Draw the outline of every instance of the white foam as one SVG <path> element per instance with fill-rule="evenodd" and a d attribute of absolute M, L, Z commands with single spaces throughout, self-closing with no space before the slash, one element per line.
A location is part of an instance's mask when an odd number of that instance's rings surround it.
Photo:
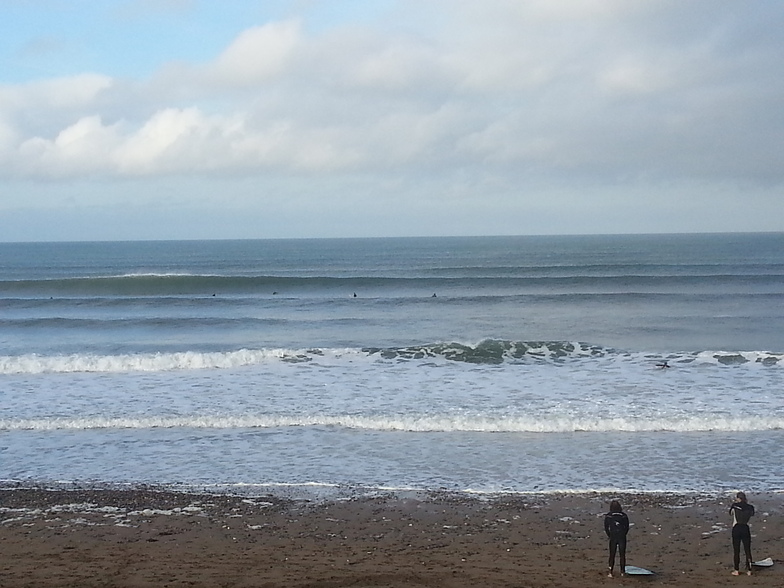
<path fill-rule="evenodd" d="M 695 361 L 702 363 L 715 364 L 726 364 L 739 363 L 762 364 L 767 366 L 784 365 L 784 353 L 776 353 L 768 351 L 703 351 L 695 355 Z"/>
<path fill-rule="evenodd" d="M 609 353 L 596 357 L 488 365 L 428 357 L 424 360 L 390 359 L 352 350 L 297 350 L 312 361 L 285 360 L 285 353 L 244 368 L 104 374 L 5 375 L 0 426 L 9 459 L 3 476 L 17 479 L 169 482 L 175 480 L 199 485 L 223 482 L 333 482 L 395 487 L 495 490 L 572 488 L 639 483 L 641 488 L 704 488 L 726 470 L 714 471 L 715 460 L 726 440 L 742 436 L 754 455 L 747 467 L 749 478 L 766 480 L 766 488 L 780 485 L 780 478 L 767 473 L 780 456 L 770 443 L 784 428 L 784 398 L 780 396 L 784 374 L 780 368 L 751 363 L 725 365 L 710 357 L 710 363 L 669 359 L 672 370 L 656 369 L 660 355 Z M 633 454 L 637 463 L 609 472 L 605 462 Z M 318 494 L 334 492 L 319 486 Z"/>
<path fill-rule="evenodd" d="M 12 431 L 19 430 L 52 431 L 57 430 L 129 429 L 183 428 L 216 429 L 303 427 L 338 427 L 376 431 L 437 432 L 533 433 L 616 432 L 735 432 L 784 430 L 784 417 L 734 417 L 722 415 L 707 414 L 702 416 L 661 418 L 608 418 L 602 419 L 559 417 L 479 418 L 437 416 L 381 417 L 360 417 L 351 415 L 253 416 L 211 416 L 112 418 L 57 418 L 0 420 L 0 430 Z"/>
<path fill-rule="evenodd" d="M 313 356 L 312 352 L 300 350 L 284 349 L 243 349 L 229 352 L 201 352 L 193 351 L 170 353 L 103 355 L 80 354 L 49 356 L 30 354 L 15 356 L 0 356 L 0 374 L 85 373 L 159 372 L 182 370 L 228 369 L 260 364 L 271 361 L 309 361 Z M 361 355 L 358 349 L 334 349 L 318 352 L 317 357 L 341 357 L 347 354 L 354 356 Z"/>
<path fill-rule="evenodd" d="M 383 359 L 383 354 L 376 353 L 370 354 L 358 348 L 328 348 L 306 349 L 276 348 L 246 349 L 223 352 L 188 351 L 168 353 L 143 353 L 108 355 L 86 354 L 55 355 L 51 356 L 32 354 L 13 356 L 0 356 L 0 374 L 93 373 L 161 372 L 185 370 L 228 369 L 268 363 L 287 362 L 291 363 L 316 361 L 323 362 L 355 361 L 362 359 L 371 362 L 405 360 L 407 352 L 399 350 L 391 358 Z M 704 351 L 696 354 L 684 354 L 668 357 L 669 366 L 683 368 L 692 363 L 722 366 L 741 364 L 757 365 L 767 367 L 784 366 L 784 354 L 765 351 Z M 602 354 L 602 360 L 611 363 L 621 362 L 655 364 L 650 358 L 641 354 Z M 526 359 L 536 361 L 559 359 L 554 351 L 543 345 L 528 348 Z M 574 361 L 600 362 L 590 348 L 585 348 L 578 343 L 573 343 L 574 350 L 568 354 Z M 455 350 L 446 346 L 437 354 L 430 351 L 423 358 L 427 361 L 447 361 L 446 355 Z M 521 361 L 508 350 L 502 356 L 512 363 Z"/>
<path fill-rule="evenodd" d="M 17 514 L 21 516 L 1 520 L 0 524 L 4 524 L 26 520 L 32 517 L 37 517 L 43 515 L 54 515 L 62 513 L 75 514 L 101 514 L 106 517 L 118 520 L 127 517 L 140 517 L 160 515 L 166 516 L 186 515 L 190 516 L 204 513 L 203 508 L 192 505 L 187 507 L 170 509 L 151 509 L 131 510 L 119 507 L 101 506 L 91 503 L 54 504 L 44 508 L 19 508 L 15 509 L 0 507 L 0 513 L 12 513 Z M 72 524 L 97 524 L 78 518 L 68 521 Z"/>

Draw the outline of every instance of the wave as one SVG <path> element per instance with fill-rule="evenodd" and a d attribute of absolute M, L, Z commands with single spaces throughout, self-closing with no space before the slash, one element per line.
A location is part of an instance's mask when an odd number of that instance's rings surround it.
<path fill-rule="evenodd" d="M 211 416 L 105 417 L 14 419 L 0 420 L 0 430 L 8 431 L 19 430 L 45 431 L 62 430 L 191 428 L 202 429 L 276 428 L 291 427 L 332 427 L 363 430 L 431 433 L 444 432 L 517 433 L 678 432 L 746 432 L 780 430 L 784 429 L 784 417 L 733 417 L 708 414 L 681 418 L 576 418 L 567 416 L 491 417 L 391 415 L 387 416 L 325 415 L 285 416 Z"/>
<path fill-rule="evenodd" d="M 108 355 L 78 354 L 49 356 L 34 354 L 11 356 L 0 356 L 0 374 L 28 374 L 94 372 L 104 373 L 151 372 L 209 369 L 230 369 L 272 362 L 303 363 L 315 360 L 334 362 L 351 361 L 361 359 L 387 361 L 449 361 L 488 365 L 550 362 L 556 364 L 572 361 L 589 361 L 602 358 L 617 358 L 649 364 L 653 366 L 682 367 L 694 363 L 721 366 L 734 366 L 748 364 L 772 367 L 784 364 L 784 354 L 765 351 L 705 351 L 697 353 L 633 354 L 586 343 L 557 341 L 516 341 L 487 339 L 475 344 L 448 342 L 398 347 L 278 349 L 245 349 L 215 352 L 189 351 L 166 353 L 141 353 Z"/>
<path fill-rule="evenodd" d="M 357 275 L 353 276 L 303 276 L 267 275 L 261 276 L 145 273 L 107 276 L 38 279 L 0 280 L 0 295 L 7 297 L 19 296 L 46 297 L 78 296 L 89 297 L 114 296 L 200 296 L 244 294 L 267 295 L 321 291 L 336 291 L 351 292 L 365 290 L 433 290 L 458 288 L 462 290 L 503 288 L 523 291 L 527 288 L 554 290 L 579 288 L 591 291 L 632 291 L 644 288 L 650 291 L 660 291 L 664 288 L 697 288 L 708 292 L 715 291 L 716 285 L 750 288 L 748 286 L 775 288 L 778 293 L 784 285 L 784 274 L 753 275 L 741 273 L 725 273 L 690 275 L 669 274 L 655 275 L 638 274 L 510 276 L 506 275 L 474 276 L 467 275 L 406 277 Z"/>
<path fill-rule="evenodd" d="M 274 361 L 294 362 L 310 360 L 321 352 L 314 350 L 300 352 L 282 349 L 267 349 L 255 350 L 243 349 L 229 352 L 203 352 L 191 351 L 168 353 L 149 353 L 106 355 L 81 354 L 46 356 L 31 354 L 16 356 L 0 356 L 0 374 L 30 374 L 53 373 L 94 372 L 111 373 L 134 372 L 152 372 L 206 369 L 228 369 Z"/>
<path fill-rule="evenodd" d="M 0 319 L 0 328 L 33 329 L 61 329 L 66 330 L 75 329 L 110 330 L 130 328 L 172 328 L 197 327 L 222 328 L 262 328 L 266 326 L 293 324 L 295 320 L 284 318 L 252 318 L 244 317 L 230 318 L 205 316 L 199 317 L 151 316 L 128 318 L 123 317 L 103 318 L 63 317 L 41 317 L 14 319 Z"/>
<path fill-rule="evenodd" d="M 411 359 L 442 358 L 455 361 L 483 364 L 495 364 L 524 359 L 562 359 L 568 357 L 600 357 L 613 352 L 613 350 L 587 344 L 556 341 L 535 341 L 531 342 L 488 339 L 474 345 L 463 344 L 455 342 L 416 346 L 385 348 L 363 348 L 369 355 L 377 355 L 385 359 Z"/>
<path fill-rule="evenodd" d="M 535 265 L 472 265 L 435 267 L 424 270 L 428 275 L 451 276 L 509 276 L 534 277 L 573 276 L 577 275 L 598 277 L 628 275 L 663 276 L 712 276 L 724 274 L 737 275 L 784 275 L 784 263 L 750 263 L 736 264 L 724 262 L 716 263 L 677 263 L 673 264 L 659 263 L 566 264 L 546 263 Z"/>

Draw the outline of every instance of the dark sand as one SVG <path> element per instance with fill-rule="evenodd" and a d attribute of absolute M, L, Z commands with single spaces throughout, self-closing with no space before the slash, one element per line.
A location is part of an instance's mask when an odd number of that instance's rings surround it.
<path fill-rule="evenodd" d="M 268 497 L 250 498 L 165 492 L 148 489 L 58 490 L 0 488 L 0 587 L 96 586 L 325 587 L 571 587 L 656 585 L 701 587 L 736 586 L 784 586 L 784 560 L 751 576 L 731 577 L 731 550 L 727 499 L 661 495 L 619 496 L 633 524 L 629 537 L 628 563 L 656 570 L 655 577 L 606 578 L 606 542 L 601 523 L 610 495 L 519 496 L 482 501 L 448 494 L 430 494 L 420 498 L 396 496 L 315 502 Z M 752 526 L 754 559 L 784 557 L 783 494 L 749 496 L 757 511 Z"/>

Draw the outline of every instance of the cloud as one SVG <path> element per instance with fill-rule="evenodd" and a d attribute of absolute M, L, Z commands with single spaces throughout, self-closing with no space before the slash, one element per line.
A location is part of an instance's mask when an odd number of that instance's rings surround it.
<path fill-rule="evenodd" d="M 17 114 L 22 111 L 32 112 L 70 110 L 76 108 L 93 107 L 98 94 L 111 86 L 113 80 L 108 76 L 91 73 L 85 73 L 74 76 L 49 79 L 22 84 L 0 86 L 0 106 L 5 114 Z"/>
<path fill-rule="evenodd" d="M 210 64 L 202 69 L 207 83 L 225 86 L 255 87 L 282 72 L 302 41 L 301 27 L 297 21 L 289 21 L 265 24 L 245 30 Z"/>
<path fill-rule="evenodd" d="M 784 141 L 783 75 L 784 51 L 774 32 L 784 13 L 776 4 L 762 3 L 767 19 L 732 2 L 677 2 L 610 0 L 540 0 L 529 2 L 490 0 L 480 3 L 465 1 L 399 2 L 384 23 L 356 23 L 314 33 L 301 18 L 248 27 L 212 59 L 202 63 L 166 62 L 150 80 L 124 80 L 93 73 L 0 87 L 0 174 L 6 177 L 150 177 L 174 174 L 335 174 L 379 172 L 437 176 L 471 168 L 477 174 L 501 174 L 510 185 L 525 177 L 614 182 L 665 179 L 782 182 L 784 173 L 777 147 Z"/>
<path fill-rule="evenodd" d="M 23 142 L 19 148 L 19 166 L 30 174 L 55 177 L 79 175 L 86 173 L 93 173 L 107 167 L 106 154 L 117 140 L 115 128 L 102 126 L 99 116 L 91 116 L 83 118 L 59 132 L 55 139 L 49 140 L 39 137 L 30 138 Z"/>

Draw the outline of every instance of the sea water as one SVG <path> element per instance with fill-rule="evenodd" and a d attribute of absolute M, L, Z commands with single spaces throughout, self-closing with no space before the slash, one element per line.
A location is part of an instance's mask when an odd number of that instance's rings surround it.
<path fill-rule="evenodd" d="M 778 491 L 784 483 L 784 234 L 680 235 L 81 243 L 0 243 L 0 481 L 30 483 L 156 484 L 190 488 L 256 489 L 309 488 L 440 490 L 483 493 L 611 490 L 632 491 L 719 492 L 727 490 Z"/>

